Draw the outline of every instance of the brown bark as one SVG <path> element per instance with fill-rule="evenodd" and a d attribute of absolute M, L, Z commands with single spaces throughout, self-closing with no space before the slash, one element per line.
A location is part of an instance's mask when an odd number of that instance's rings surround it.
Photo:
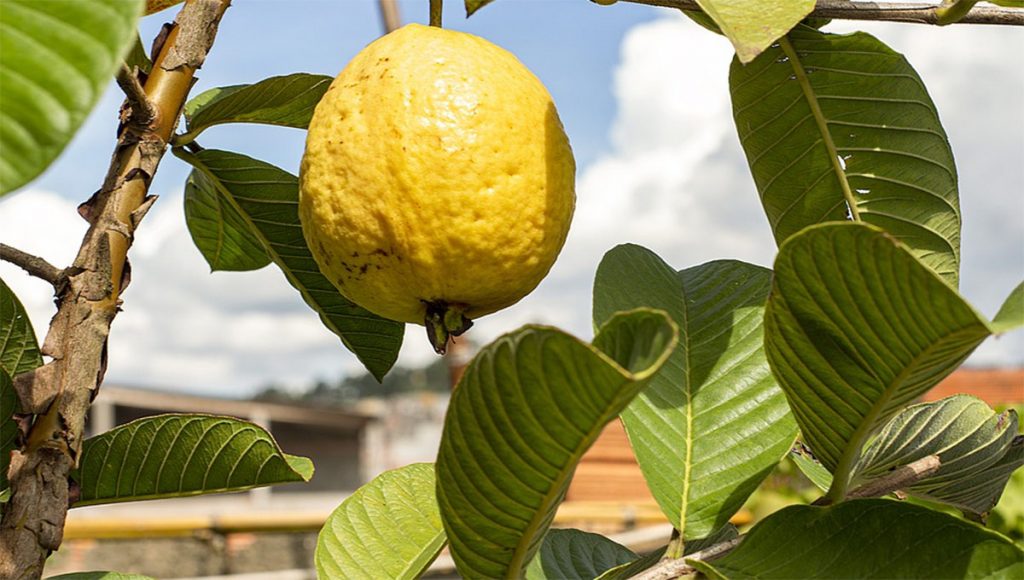
<path fill-rule="evenodd" d="M 60 546 L 69 500 L 69 472 L 74 468 L 81 446 L 87 410 L 104 376 L 108 330 L 119 308 L 119 297 L 130 277 L 126 256 L 139 222 L 155 198 L 148 195 L 149 185 L 170 140 L 197 71 L 212 45 L 220 19 L 231 0 L 187 0 L 154 61 L 153 68 L 143 87 L 146 101 L 142 103 L 136 93 L 126 103 L 117 144 L 103 188 L 79 209 L 90 225 L 73 265 L 65 270 L 66 282 L 58 287 L 58 311 L 52 321 L 41 351 L 52 360 L 34 371 L 15 377 L 22 412 L 37 415 L 23 448 L 13 453 L 9 472 L 12 494 L 0 524 L 0 578 L 40 578 L 46 556 Z"/>

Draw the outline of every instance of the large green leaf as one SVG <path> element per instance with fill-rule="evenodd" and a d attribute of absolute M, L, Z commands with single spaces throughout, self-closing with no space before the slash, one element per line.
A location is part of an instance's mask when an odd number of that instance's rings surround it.
<path fill-rule="evenodd" d="M 698 4 L 713 21 L 721 32 L 727 36 L 734 46 L 739 60 L 744 63 L 748 63 L 778 39 L 786 34 L 814 9 L 815 0 L 792 0 L 784 2 L 765 2 L 761 0 L 697 0 Z"/>
<path fill-rule="evenodd" d="M 914 492 L 922 497 L 955 506 L 972 519 L 983 521 L 989 513 L 999 502 L 1002 495 L 1015 471 L 1024 466 L 1024 436 L 1018 435 L 1012 441 L 1001 458 L 987 467 L 968 476 L 950 481 L 944 484 L 928 487 Z"/>
<path fill-rule="evenodd" d="M 915 255 L 955 287 L 958 279 L 961 223 L 955 167 L 952 152 L 934 106 L 919 76 L 903 57 L 868 34 L 832 35 L 801 25 L 747 66 L 734 61 L 729 75 L 735 122 L 769 222 L 779 244 L 808 225 L 845 218 L 850 211 L 861 219 L 881 227 L 908 245 Z"/>
<path fill-rule="evenodd" d="M 546 534 L 539 550 L 525 571 L 525 579 L 530 580 L 592 580 L 611 568 L 629 563 L 636 559 L 637 555 L 627 548 L 601 535 L 573 529 L 551 529 Z"/>
<path fill-rule="evenodd" d="M 1015 287 L 993 319 L 991 326 L 995 332 L 1003 332 L 1024 326 L 1024 282 Z"/>
<path fill-rule="evenodd" d="M 210 178 L 198 170 L 193 170 L 186 181 L 184 193 L 184 208 L 187 226 L 194 242 L 213 271 L 248 271 L 260 269 L 270 263 L 270 258 L 260 239 L 259 235 L 226 197 L 220 193 Z"/>
<path fill-rule="evenodd" d="M 849 221 L 813 226 L 783 242 L 776 260 L 774 284 L 765 315 L 765 347 L 775 375 L 784 389 L 804 437 L 817 459 L 835 475 L 830 495 L 835 502 L 844 497 L 852 470 L 868 438 L 894 415 L 953 371 L 991 333 L 986 321 L 945 282 L 918 261 L 902 243 L 873 226 Z"/>
<path fill-rule="evenodd" d="M 348 497 L 329 516 L 318 537 L 315 559 L 319 578 L 411 579 L 418 578 L 434 560 L 445 544 L 445 537 L 435 496 L 435 477 L 433 464 L 420 463 L 410 465 L 383 473 Z"/>
<path fill-rule="evenodd" d="M 604 325 L 591 346 L 550 327 L 528 326 L 498 339 L 478 352 L 454 391 L 446 417 L 437 463 L 438 499 L 453 558 L 464 577 L 520 577 L 537 551 L 568 486 L 577 463 L 608 422 L 615 418 L 664 362 L 677 342 L 677 328 L 661 311 L 641 310 L 619 315 Z"/>
<path fill-rule="evenodd" d="M 144 7 L 144 0 L 3 0 L 0 16 L 0 157 L 0 195 L 25 184 L 44 170 L 64 148 L 99 98 L 135 37 L 135 24 Z"/>
<path fill-rule="evenodd" d="M 25 309 L 12 290 L 0 278 L 0 370 L 4 370 L 13 377 L 24 372 L 31 371 L 43 364 L 35 334 Z"/>
<path fill-rule="evenodd" d="M 308 481 L 314 472 L 310 459 L 284 454 L 268 432 L 255 424 L 235 418 L 195 414 L 168 414 L 139 419 L 84 441 L 78 467 L 71 476 L 80 488 L 80 497 L 75 506 L 186 496 L 242 490 L 279 483 Z"/>
<path fill-rule="evenodd" d="M 291 284 L 300 292 L 307 304 L 317 312 L 325 326 L 337 335 L 348 349 L 353 352 L 371 373 L 380 381 L 394 364 L 404 336 L 404 324 L 381 318 L 347 300 L 320 271 L 305 242 L 298 213 L 298 181 L 295 176 L 267 163 L 236 153 L 207 149 L 193 154 L 175 147 L 174 152 L 208 177 L 220 193 L 250 225 L 250 231 L 258 234 L 271 259 L 279 266 Z"/>
<path fill-rule="evenodd" d="M 718 261 L 676 272 L 653 253 L 639 246 L 624 245 L 607 252 L 598 269 L 594 289 L 594 320 L 598 325 L 618 311 L 643 306 L 666 310 L 680 328 L 680 341 L 664 368 L 622 414 L 623 422 L 648 486 L 673 525 L 688 538 L 701 538 L 722 527 L 788 451 L 797 433 L 783 393 L 773 379 L 764 355 L 762 320 L 771 277 L 770 270 L 736 261 Z"/>
<path fill-rule="evenodd" d="M 931 579 L 940 578 L 1019 578 L 1024 576 L 1024 552 L 1003 536 L 957 518 L 919 506 L 889 500 L 872 499 L 847 501 L 829 508 L 791 506 L 773 514 L 753 527 L 742 543 L 727 555 L 710 563 L 691 562 L 711 578 L 762 578 L 766 579 L 825 578 Z"/>
<path fill-rule="evenodd" d="M 997 413 L 981 400 L 967 395 L 956 395 L 938 401 L 914 405 L 904 410 L 889 421 L 867 447 L 854 469 L 851 488 L 885 476 L 893 470 L 932 455 L 938 455 L 940 462 L 939 470 L 907 488 L 908 492 L 941 501 L 942 497 L 935 497 L 933 491 L 955 486 L 979 486 L 987 488 L 991 478 L 987 473 L 983 479 L 977 476 L 1005 457 L 1018 430 L 1018 418 L 1013 410 Z M 985 504 L 975 515 L 988 511 L 998 500 L 1001 488 Z"/>
<path fill-rule="evenodd" d="M 213 88 L 189 100 L 184 110 L 188 131 L 176 140 L 184 142 L 191 141 L 207 128 L 223 123 L 258 123 L 300 128 L 307 128 L 315 107 L 334 79 L 328 76 L 303 73 L 268 78 L 253 84 Z"/>
<path fill-rule="evenodd" d="M 17 411 L 19 401 L 11 379 L 5 370 L 0 367 L 0 515 L 3 511 L 3 505 L 9 497 L 8 469 L 10 465 L 10 454 L 15 449 L 19 428 L 13 416 Z"/>

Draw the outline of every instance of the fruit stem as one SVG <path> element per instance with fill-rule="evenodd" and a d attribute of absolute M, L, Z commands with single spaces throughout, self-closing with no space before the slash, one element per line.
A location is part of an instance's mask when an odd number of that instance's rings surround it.
<path fill-rule="evenodd" d="M 438 300 L 426 304 L 426 312 L 424 323 L 430 343 L 438 354 L 444 355 L 450 338 L 459 336 L 469 329 L 474 323 L 464 315 L 466 306 L 461 304 L 450 304 L 444 301 Z"/>
<path fill-rule="evenodd" d="M 430 8 L 429 25 L 440 28 L 442 27 L 442 14 L 443 0 L 430 0 L 429 4 Z"/>

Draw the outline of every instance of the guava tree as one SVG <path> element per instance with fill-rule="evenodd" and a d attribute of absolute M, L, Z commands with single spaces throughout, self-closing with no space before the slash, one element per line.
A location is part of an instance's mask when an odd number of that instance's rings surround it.
<path fill-rule="evenodd" d="M 735 125 L 779 249 L 773 270 L 726 259 L 699 265 L 671 265 L 639 245 L 610 247 L 594 276 L 594 339 L 587 343 L 553 327 L 526 326 L 481 349 L 453 393 L 436 464 L 416 464 L 382 474 L 342 503 L 321 530 L 315 564 L 322 577 L 412 578 L 421 574 L 447 545 L 462 576 L 471 578 L 876 577 L 1024 577 L 1024 550 L 983 525 L 1013 472 L 1024 465 L 1024 441 L 1014 412 L 999 413 L 966 394 L 919 405 L 914 401 L 958 367 L 985 338 L 1024 325 L 1024 283 L 1016 288 L 994 319 L 984 318 L 958 294 L 961 224 L 955 163 L 940 118 L 921 79 L 903 56 L 868 34 L 836 35 L 822 30 L 830 19 L 898 20 L 933 24 L 1024 24 L 1024 2 L 955 0 L 939 5 L 893 5 L 835 0 L 641 0 L 678 9 L 736 46 L 729 79 Z M 52 284 L 58 307 L 41 347 L 17 297 L 0 281 L 0 577 L 39 578 L 48 555 L 60 546 L 68 507 L 222 492 L 310 479 L 312 462 L 286 453 L 258 426 L 230 417 L 170 415 L 142 419 L 85 440 L 86 410 L 104 378 L 107 336 L 131 273 L 126 254 L 153 198 L 147 188 L 167 150 L 191 167 L 184 208 L 194 241 L 214 270 L 247 271 L 274 263 L 331 331 L 379 379 L 395 364 L 403 325 L 377 315 L 343 295 L 324 274 L 302 234 L 297 175 L 240 153 L 203 148 L 198 142 L 206 128 L 227 123 L 260 123 L 305 129 L 333 79 L 303 72 L 189 95 L 230 1 L 187 0 L 147 54 L 136 33 L 139 16 L 180 3 L 171 0 L 5 0 L 0 9 L 0 194 L 14 191 L 42 173 L 68 142 L 112 76 L 125 93 L 111 165 L 104 183 L 79 209 L 90 226 L 73 263 L 62 268 L 3 244 L 1 258 Z M 580 459 L 608 422 L 621 419 L 649 488 L 676 532 L 666 547 L 642 557 L 600 535 L 549 527 Z M 779 510 L 742 535 L 728 521 L 776 465 L 788 455 L 821 490 L 820 500 Z M 441 312 L 436 322 L 451 332 L 464 323 Z M 431 23 L 440 26 L 440 1 L 430 0 Z M 945 506 L 941 512 L 904 499 L 909 496 Z M 465 0 L 470 15 L 491 0 Z"/>

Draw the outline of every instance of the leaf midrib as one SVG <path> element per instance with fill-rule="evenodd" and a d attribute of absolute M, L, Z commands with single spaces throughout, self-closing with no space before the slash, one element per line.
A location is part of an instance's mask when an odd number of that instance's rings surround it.
<path fill-rule="evenodd" d="M 798 55 L 789 40 L 789 34 L 778 39 L 780 46 L 787 57 L 807 102 L 828 154 L 831 165 L 838 181 L 853 221 L 861 221 L 858 207 L 845 173 L 840 164 L 838 150 L 833 140 L 828 126 L 828 122 L 821 108 L 816 95 Z"/>

